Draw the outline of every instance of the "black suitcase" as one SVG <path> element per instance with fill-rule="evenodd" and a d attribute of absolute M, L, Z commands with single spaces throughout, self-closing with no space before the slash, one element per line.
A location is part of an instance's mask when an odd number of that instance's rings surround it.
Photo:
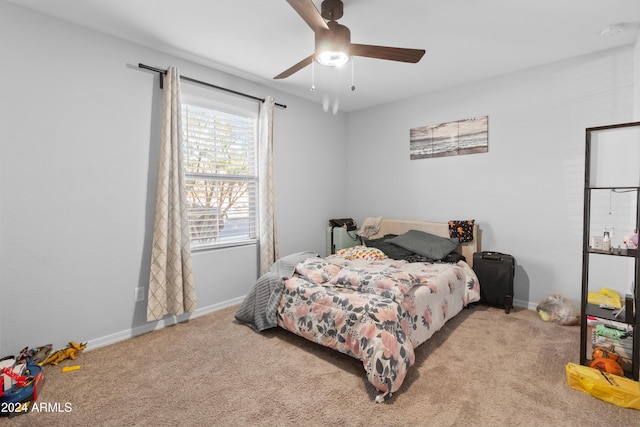
<path fill-rule="evenodd" d="M 508 314 L 513 306 L 515 264 L 513 256 L 497 252 L 484 251 L 473 254 L 473 269 L 477 276 L 480 286 L 480 292 L 481 298 L 479 302 L 494 306 L 504 307 L 506 313 Z"/>

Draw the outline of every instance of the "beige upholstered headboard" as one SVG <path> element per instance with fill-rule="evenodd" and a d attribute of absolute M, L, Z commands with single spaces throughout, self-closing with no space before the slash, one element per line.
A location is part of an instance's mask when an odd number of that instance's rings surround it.
<path fill-rule="evenodd" d="M 440 223 L 424 221 L 403 220 L 382 218 L 379 232 L 375 235 L 370 237 L 371 239 L 381 237 L 388 234 L 395 234 L 399 235 L 411 230 L 417 230 L 429 233 L 434 235 L 449 238 L 449 230 L 448 223 Z M 481 231 L 478 224 L 476 223 L 473 230 L 474 237 L 473 241 L 461 243 L 456 250 L 466 258 L 467 264 L 473 267 L 473 253 L 481 251 Z"/>

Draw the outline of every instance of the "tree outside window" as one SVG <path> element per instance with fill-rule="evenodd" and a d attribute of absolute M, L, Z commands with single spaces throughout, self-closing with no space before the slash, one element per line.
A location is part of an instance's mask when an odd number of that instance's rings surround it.
<path fill-rule="evenodd" d="M 256 135 L 256 118 L 228 113 L 183 103 L 184 161 L 192 249 L 210 248 L 215 246 L 255 241 L 256 237 L 257 196 Z"/>

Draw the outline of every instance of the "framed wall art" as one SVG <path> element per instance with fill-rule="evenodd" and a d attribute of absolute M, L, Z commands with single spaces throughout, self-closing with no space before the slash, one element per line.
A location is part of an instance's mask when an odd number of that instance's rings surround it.
<path fill-rule="evenodd" d="M 414 128 L 410 129 L 410 160 L 428 158 L 453 156 L 488 152 L 488 116 L 481 116 L 462 120 Z"/>

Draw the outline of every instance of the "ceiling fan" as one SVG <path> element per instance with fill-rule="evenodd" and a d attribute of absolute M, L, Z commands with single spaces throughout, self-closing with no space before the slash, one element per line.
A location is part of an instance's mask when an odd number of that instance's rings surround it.
<path fill-rule="evenodd" d="M 310 64 L 315 60 L 322 65 L 333 66 L 339 66 L 345 64 L 353 56 L 358 56 L 412 63 L 417 63 L 424 54 L 426 50 L 357 44 L 351 43 L 351 37 L 349 28 L 335 21 L 343 17 L 343 2 L 339 0 L 323 0 L 320 13 L 311 0 L 286 0 L 315 33 L 315 52 L 311 55 L 274 77 L 274 79 L 282 79 L 290 76 Z"/>

